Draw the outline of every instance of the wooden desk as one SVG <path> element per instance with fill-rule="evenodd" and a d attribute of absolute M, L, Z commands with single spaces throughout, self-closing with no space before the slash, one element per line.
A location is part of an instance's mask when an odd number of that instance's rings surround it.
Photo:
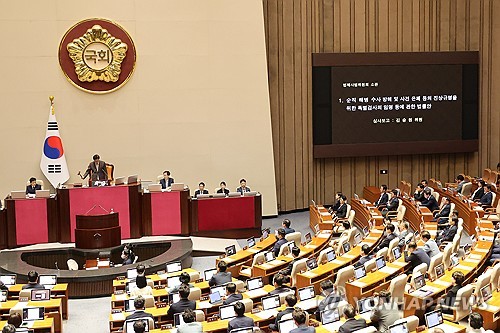
<path fill-rule="evenodd" d="M 87 259 L 85 262 L 85 270 L 97 269 L 108 268 L 110 267 L 110 260 L 109 258 L 107 259 Z"/>
<path fill-rule="evenodd" d="M 325 207 L 319 206 L 309 205 L 310 219 L 310 226 L 312 230 L 316 230 L 316 226 L 319 225 L 319 230 L 331 230 L 332 226 L 331 224 L 333 221 L 332 216 Z"/>
<path fill-rule="evenodd" d="M 60 299 L 62 304 L 62 316 L 66 321 L 69 317 L 68 306 L 68 301 L 69 297 L 68 292 L 68 283 L 59 283 L 51 289 L 51 298 L 56 299 Z M 22 289 L 23 284 L 17 284 L 9 287 L 9 300 L 17 300 L 19 296 L 19 293 Z"/>
<path fill-rule="evenodd" d="M 56 298 L 45 301 L 31 301 L 22 303 L 16 300 L 9 300 L 5 302 L 0 303 L 0 315 L 8 315 L 12 309 L 13 310 L 21 311 L 25 307 L 45 307 L 45 315 L 54 318 L 54 329 L 55 333 L 59 333 L 62 332 L 62 302 L 60 298 Z"/>
<path fill-rule="evenodd" d="M 180 275 L 183 271 L 189 274 L 194 273 L 198 274 L 199 272 L 191 268 L 186 268 L 179 272 L 171 273 L 167 273 L 159 275 L 158 274 L 146 275 L 147 279 L 149 279 L 153 281 L 154 285 L 165 285 L 168 277 Z M 126 284 L 130 281 L 126 278 L 122 280 L 113 279 L 113 291 L 121 290 L 125 290 Z M 208 287 L 208 282 L 206 282 L 206 283 Z"/>
<path fill-rule="evenodd" d="M 144 192 L 142 198 L 142 206 L 143 220 L 142 231 L 144 236 L 169 235 L 176 235 L 180 234 L 185 235 L 189 235 L 189 201 L 190 191 L 188 189 L 183 191 L 159 192 Z"/>
<path fill-rule="evenodd" d="M 45 319 L 41 320 L 34 321 L 32 326 L 27 328 L 34 330 L 35 333 L 54 333 L 54 319 L 52 318 L 43 318 Z M 7 323 L 7 321 L 0 321 L 0 327 L 4 327 Z"/>
<path fill-rule="evenodd" d="M 484 303 L 480 305 L 473 308 L 473 311 L 481 314 L 483 318 L 484 322 L 483 328 L 490 329 L 496 331 L 500 328 L 500 291 L 494 291 L 491 299 L 484 304 Z"/>

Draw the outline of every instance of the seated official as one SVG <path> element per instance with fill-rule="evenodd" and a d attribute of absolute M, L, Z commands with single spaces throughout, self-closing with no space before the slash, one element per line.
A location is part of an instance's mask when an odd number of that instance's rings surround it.
<path fill-rule="evenodd" d="M 370 318 L 372 323 L 378 324 L 378 331 L 382 333 L 389 333 L 388 327 L 392 325 L 398 320 L 402 318 L 397 303 L 391 298 L 391 294 L 388 290 L 383 290 L 378 293 L 374 293 L 374 296 L 378 296 L 379 303 L 375 305 L 375 306 L 372 310 Z"/>
<path fill-rule="evenodd" d="M 8 324 L 4 326 L 2 330 L 2 333 L 16 333 L 16 329 L 13 325 L 9 324 Z"/>
<path fill-rule="evenodd" d="M 123 260 L 122 265 L 128 265 L 133 264 L 133 259 L 131 258 L 130 251 L 127 249 L 125 249 L 122 251 L 121 258 Z"/>
<path fill-rule="evenodd" d="M 131 296 L 135 297 L 136 296 L 140 296 L 153 295 L 153 291 L 151 287 L 147 284 L 147 280 L 145 276 L 137 276 L 136 279 L 136 287 L 130 292 Z"/>
<path fill-rule="evenodd" d="M 455 236 L 457 232 L 458 228 L 457 223 L 458 225 L 458 219 L 455 215 L 450 221 L 450 223 L 449 227 L 441 232 L 436 238 L 436 242 L 438 246 L 443 242 L 451 242 Z"/>
<path fill-rule="evenodd" d="M 431 190 L 432 193 L 432 189 L 428 186 L 428 181 L 424 179 L 422 180 L 421 180 L 420 184 L 424 185 L 424 191 L 428 189 Z"/>
<path fill-rule="evenodd" d="M 131 243 L 125 243 L 123 249 L 123 251 L 127 250 L 129 255 L 129 258 L 134 262 L 136 256 L 133 250 L 134 245 Z"/>
<path fill-rule="evenodd" d="M 428 208 L 431 212 L 439 209 L 439 205 L 437 202 L 430 189 L 426 189 L 428 190 L 424 190 L 424 198 L 421 202 L 420 205 Z"/>
<path fill-rule="evenodd" d="M 422 240 L 424 243 L 423 249 L 427 254 L 430 258 L 431 258 L 436 255 L 437 255 L 441 252 L 435 240 L 431 238 L 431 236 L 429 232 L 424 230 L 421 235 Z"/>
<path fill-rule="evenodd" d="M 469 326 L 472 328 L 466 332 L 469 333 L 495 333 L 491 330 L 485 330 L 483 327 L 484 323 L 483 318 L 481 314 L 476 312 L 472 312 L 469 316 Z"/>
<path fill-rule="evenodd" d="M 223 193 L 227 195 L 228 195 L 230 191 L 226 187 L 226 183 L 223 181 L 220 182 L 220 187 L 217 191 L 217 193 Z"/>
<path fill-rule="evenodd" d="M 180 298 L 178 302 L 171 304 L 167 312 L 167 318 L 169 319 L 173 319 L 174 314 L 183 312 L 187 309 L 195 310 L 196 308 L 196 302 L 188 299 L 188 298 L 190 294 L 190 290 L 188 286 L 184 285 L 181 285 L 178 290 Z"/>
<path fill-rule="evenodd" d="M 331 207 L 329 209 L 330 214 L 332 214 L 336 213 L 341 204 L 340 203 L 340 199 L 343 194 L 341 193 L 343 192 L 337 192 L 335 198 L 335 204 Z"/>
<path fill-rule="evenodd" d="M 376 252 L 377 252 L 381 249 L 389 246 L 390 242 L 397 237 L 394 232 L 395 230 L 395 226 L 391 223 L 385 227 L 385 235 L 380 243 L 377 247 L 375 251 Z"/>
<path fill-rule="evenodd" d="M 405 242 L 406 237 L 410 234 L 409 225 L 409 223 L 407 222 L 403 222 L 399 224 L 399 234 L 398 236 L 400 240 L 398 244 L 399 247 L 402 248 L 406 245 Z"/>
<path fill-rule="evenodd" d="M 478 183 L 478 188 L 471 194 L 470 199 L 471 200 L 475 201 L 479 201 L 484 194 L 484 187 L 486 184 L 484 180 L 480 180 Z"/>
<path fill-rule="evenodd" d="M 249 187 L 246 186 L 246 181 L 245 179 L 241 179 L 240 182 L 240 187 L 237 188 L 236 191 L 242 194 L 245 192 L 249 192 L 251 191 Z"/>
<path fill-rule="evenodd" d="M 149 318 L 154 319 L 154 318 L 152 314 L 145 311 L 145 299 L 141 296 L 139 296 L 134 299 L 134 305 L 135 311 L 125 319 L 128 321 L 129 320 L 144 318 Z"/>
<path fill-rule="evenodd" d="M 137 320 L 139 321 L 134 322 L 133 326 L 134 332 L 135 333 L 144 333 L 146 328 L 146 324 L 141 320 Z"/>
<path fill-rule="evenodd" d="M 93 162 L 90 162 L 88 166 L 86 171 L 82 177 L 82 179 L 84 179 L 89 175 L 91 176 L 91 180 L 92 182 L 97 181 L 107 181 L 108 179 L 107 169 L 106 164 L 105 162 L 100 160 L 100 156 L 96 153 L 93 157 Z M 78 175 L 81 175 L 80 171 Z"/>
<path fill-rule="evenodd" d="M 232 281 L 232 277 L 231 273 L 226 271 L 227 269 L 227 263 L 222 260 L 218 262 L 217 269 L 217 273 L 213 274 L 213 275 L 209 282 L 209 286 L 218 286 Z"/>
<path fill-rule="evenodd" d="M 235 329 L 242 328 L 253 327 L 254 325 L 254 320 L 251 318 L 247 317 L 244 315 L 245 311 L 245 305 L 241 302 L 236 302 L 234 305 L 234 310 L 237 316 L 233 319 L 229 321 L 228 326 L 228 330 L 227 328 L 228 333 Z"/>
<path fill-rule="evenodd" d="M 46 288 L 42 285 L 38 283 L 39 273 L 33 270 L 28 273 L 28 284 L 23 285 L 22 289 L 44 289 Z"/>
<path fill-rule="evenodd" d="M 288 219 L 284 219 L 282 223 L 282 226 L 285 231 L 285 234 L 289 234 L 295 232 L 295 229 L 291 228 L 291 221 Z"/>
<path fill-rule="evenodd" d="M 166 170 L 163 172 L 163 176 L 164 178 L 160 180 L 160 184 L 162 185 L 162 189 L 166 189 L 172 185 L 175 181 L 173 180 L 175 179 L 170 177 L 171 174 L 170 171 Z"/>
<path fill-rule="evenodd" d="M 290 294 L 285 297 L 285 300 L 286 308 L 278 313 L 276 316 L 275 323 L 270 323 L 269 328 L 273 331 L 279 331 L 279 323 L 284 315 L 288 314 L 293 313 L 294 309 L 294 307 L 297 303 L 297 299 L 295 295 L 291 294 Z"/>
<path fill-rule="evenodd" d="M 174 293 L 178 292 L 179 288 L 181 285 L 185 285 L 189 287 L 190 288 L 194 287 L 194 285 L 190 284 L 191 277 L 190 276 L 187 272 L 182 272 L 179 277 L 179 282 L 180 280 L 181 284 L 170 288 L 168 290 L 169 293 Z"/>
<path fill-rule="evenodd" d="M 463 175 L 459 175 L 456 177 L 457 187 L 457 192 L 460 193 L 462 192 L 463 187 L 466 183 L 465 179 Z"/>
<path fill-rule="evenodd" d="M 418 184 L 413 196 L 413 198 L 417 201 L 421 202 L 424 198 L 424 192 L 425 186 L 422 184 Z"/>
<path fill-rule="evenodd" d="M 362 266 L 367 262 L 373 258 L 372 254 L 371 256 L 370 253 L 370 248 L 367 244 L 363 244 L 361 248 L 361 253 L 362 255 L 357 263 L 354 265 L 356 268 Z"/>
<path fill-rule="evenodd" d="M 290 276 L 293 268 L 294 263 L 301 259 L 299 258 L 300 252 L 300 248 L 299 248 L 295 246 L 293 247 L 292 248 L 291 253 L 293 257 L 293 261 L 289 262 L 288 266 L 280 271 L 280 273 L 286 276 Z"/>
<path fill-rule="evenodd" d="M 430 264 L 430 258 L 426 252 L 421 248 L 417 248 L 417 244 L 414 242 L 410 242 L 408 245 L 408 250 L 404 252 L 404 258 L 405 262 L 409 263 L 408 268 L 409 271 L 412 272 L 414 268 L 423 263 L 425 263 L 429 268 Z"/>
<path fill-rule="evenodd" d="M 287 277 L 280 273 L 276 273 L 273 279 L 273 282 L 275 289 L 269 292 L 269 295 L 279 295 L 279 294 L 291 291 L 292 290 L 288 287 L 284 285 L 288 280 L 288 277 Z"/>
<path fill-rule="evenodd" d="M 387 185 L 381 185 L 380 190 L 380 196 L 378 200 L 374 202 L 374 205 L 380 210 L 386 206 L 389 200 L 389 196 L 387 193 L 387 189 L 388 189 Z"/>
<path fill-rule="evenodd" d="M 37 190 L 41 190 L 42 189 L 40 184 L 37 184 L 37 181 L 35 177 L 31 177 L 29 180 L 30 184 L 26 186 L 26 194 L 29 195 L 27 194 L 35 195 Z"/>
<path fill-rule="evenodd" d="M 338 332 L 341 333 L 351 333 L 356 331 L 367 327 L 366 320 L 362 318 L 358 319 L 355 318 L 356 314 L 356 311 L 354 307 L 350 304 L 348 304 L 348 305 L 344 307 L 343 314 L 346 319 L 345 323 L 341 326 L 339 328 Z"/>
<path fill-rule="evenodd" d="M 313 333 L 315 332 L 315 328 L 311 326 L 309 326 L 306 322 L 307 316 L 305 311 L 299 308 L 295 308 L 292 314 L 295 324 L 299 327 L 290 331 L 290 333 Z"/>
<path fill-rule="evenodd" d="M 189 309 L 187 309 L 182 313 L 182 317 L 184 322 L 185 323 L 177 327 L 177 332 L 180 333 L 200 333 L 203 331 L 202 327 L 202 323 L 198 322 L 196 322 L 196 314 L 193 310 Z"/>
<path fill-rule="evenodd" d="M 336 213 L 334 213 L 332 217 L 335 219 L 336 218 L 343 219 L 347 217 L 347 198 L 345 195 L 341 195 L 340 200 L 340 206 L 337 210 Z"/>
<path fill-rule="evenodd" d="M 436 308 L 441 309 L 443 313 L 449 314 L 453 314 L 452 306 L 454 306 L 455 300 L 459 289 L 462 288 L 465 279 L 464 274 L 460 271 L 455 271 L 452 275 L 452 281 L 453 285 L 444 298 L 439 298 Z"/>
<path fill-rule="evenodd" d="M 438 212 L 434 213 L 434 219 L 431 221 L 437 221 L 439 225 L 440 224 L 444 224 L 448 223 L 449 217 L 451 213 L 451 205 L 450 198 L 446 197 L 443 205 Z"/>
<path fill-rule="evenodd" d="M 7 324 L 11 324 L 12 325 L 16 328 L 19 328 L 23 322 L 21 314 L 19 312 L 15 312 L 10 314 L 8 320 L 7 319 Z"/>
<path fill-rule="evenodd" d="M 199 196 L 197 195 L 204 194 L 209 194 L 209 191 L 205 189 L 205 184 L 204 182 L 200 182 L 199 184 L 199 188 L 195 191 L 194 196 L 195 198 Z"/>
<path fill-rule="evenodd" d="M 285 231 L 283 228 L 279 228 L 277 231 L 277 240 L 274 245 L 273 250 L 275 256 L 276 258 L 279 254 L 281 246 L 287 242 L 286 238 L 285 240 L 285 235 L 286 235 Z"/>
<path fill-rule="evenodd" d="M 224 301 L 223 302 L 224 305 L 227 305 L 243 299 L 243 295 L 242 295 L 236 291 L 236 284 L 231 282 L 226 285 L 226 297 Z"/>
<path fill-rule="evenodd" d="M 342 299 L 340 295 L 335 292 L 335 288 L 331 280 L 325 280 L 320 283 L 320 291 L 325 297 L 318 305 L 318 307 L 315 313 L 316 318 L 320 321 L 320 313 L 325 310 L 332 310 L 336 308 Z"/>
<path fill-rule="evenodd" d="M 143 264 L 138 264 L 136 267 L 137 274 L 138 278 L 140 276 L 145 276 L 145 265 Z"/>
<path fill-rule="evenodd" d="M 487 184 L 484 188 L 484 193 L 480 200 L 479 199 L 479 204 L 483 207 L 491 207 L 493 203 L 492 201 L 493 199 L 492 190 L 492 186 L 489 184 Z"/>
<path fill-rule="evenodd" d="M 385 208 L 381 210 L 381 213 L 384 218 L 386 218 L 388 213 L 397 211 L 399 206 L 398 191 L 395 189 L 389 193 L 390 198 Z"/>

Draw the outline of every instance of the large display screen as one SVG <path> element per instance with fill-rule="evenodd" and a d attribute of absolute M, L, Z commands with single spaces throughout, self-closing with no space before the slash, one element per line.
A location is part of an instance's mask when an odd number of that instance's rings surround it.
<path fill-rule="evenodd" d="M 313 131 L 314 157 L 320 158 L 331 157 L 468 152 L 478 151 L 478 112 L 479 106 L 478 93 L 478 61 L 479 57 L 477 52 L 441 52 L 437 53 L 373 53 L 339 54 L 313 54 Z"/>

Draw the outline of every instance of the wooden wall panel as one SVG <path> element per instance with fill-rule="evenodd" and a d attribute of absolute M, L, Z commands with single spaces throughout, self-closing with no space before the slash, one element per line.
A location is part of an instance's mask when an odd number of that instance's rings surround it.
<path fill-rule="evenodd" d="M 500 1 L 491 0 L 263 0 L 269 71 L 269 83 L 278 198 L 278 210 L 285 211 L 306 208 L 311 199 L 324 203 L 332 203 L 335 191 L 341 191 L 350 196 L 354 193 L 362 193 L 363 186 L 387 184 L 391 187 L 396 187 L 401 179 L 411 182 L 414 187 L 421 179 L 434 177 L 448 182 L 458 174 L 464 172 L 471 175 L 479 175 L 484 167 L 494 168 L 500 159 L 500 62 L 500 41 L 492 36 L 500 36 Z M 358 52 L 447 51 L 480 50 L 480 153 L 316 159 L 312 158 L 312 134 L 311 53 L 322 52 Z M 389 175 L 379 175 L 379 169 L 389 169 Z"/>

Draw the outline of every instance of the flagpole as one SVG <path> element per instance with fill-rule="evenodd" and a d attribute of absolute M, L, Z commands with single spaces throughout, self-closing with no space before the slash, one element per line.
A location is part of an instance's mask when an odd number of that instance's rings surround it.
<path fill-rule="evenodd" d="M 49 96 L 49 98 L 51 105 L 51 112 L 53 116 L 55 114 L 53 106 L 54 102 L 54 96 Z"/>

